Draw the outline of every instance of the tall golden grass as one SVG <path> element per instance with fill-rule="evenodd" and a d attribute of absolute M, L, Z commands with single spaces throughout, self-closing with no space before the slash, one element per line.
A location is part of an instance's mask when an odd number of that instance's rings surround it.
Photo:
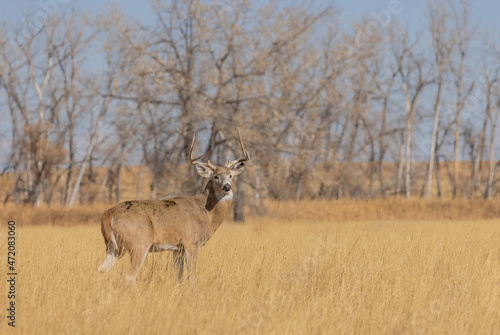
<path fill-rule="evenodd" d="M 94 208 L 96 215 L 90 215 L 92 208 L 62 209 L 3 208 L 0 250 L 6 255 L 6 217 L 10 215 L 20 223 L 18 230 L 17 333 L 28 334 L 206 334 L 316 334 L 339 333 L 349 334 L 370 333 L 500 333 L 500 219 L 468 219 L 454 220 L 425 218 L 416 220 L 384 217 L 365 219 L 366 213 L 381 211 L 380 205 L 351 202 L 268 204 L 270 215 L 262 218 L 252 217 L 244 226 L 226 222 L 200 252 L 196 286 L 193 292 L 186 282 L 177 284 L 170 252 L 148 254 L 136 285 L 126 284 L 122 278 L 129 261 L 127 255 L 106 275 L 98 276 L 96 268 L 106 254 L 97 218 L 101 208 Z M 5 316 L 6 295 L 3 291 L 0 298 L 1 334 L 8 333 Z M 361 212 L 356 220 L 341 221 L 342 216 L 330 218 L 330 212 Z M 407 204 L 418 209 L 430 204 Z M 39 223 L 31 225 L 18 220 L 32 220 Z M 4 284 L 6 271 L 2 271 L 0 278 Z M 71 221 L 88 223 L 68 226 Z M 44 220 L 51 224 L 39 225 Z"/>
<path fill-rule="evenodd" d="M 415 199 L 409 200 L 402 198 L 388 198 L 380 199 L 355 200 L 351 199 L 331 200 L 302 200 L 297 202 L 291 201 L 266 201 L 270 217 L 294 221 L 298 220 L 307 221 L 340 222 L 366 220 L 468 220 L 500 218 L 500 198 L 488 200 L 480 199 L 469 200 L 465 199 L 446 200 L 432 199 Z"/>
<path fill-rule="evenodd" d="M 348 221 L 387 220 L 468 220 L 500 218 L 500 198 L 489 200 L 469 200 L 465 199 L 447 200 L 422 200 L 418 199 L 408 200 L 401 198 L 354 200 L 352 199 L 326 200 L 277 201 L 267 200 L 263 203 L 267 210 L 266 217 L 276 220 L 289 221 L 331 222 L 340 223 Z M 68 207 L 59 205 L 35 207 L 10 204 L 0 206 L 0 225 L 14 218 L 20 225 L 45 225 L 72 226 L 80 224 L 93 224 L 100 223 L 100 217 L 103 212 L 112 205 L 104 203 Z M 247 217 L 251 217 L 252 213 L 248 212 Z"/>

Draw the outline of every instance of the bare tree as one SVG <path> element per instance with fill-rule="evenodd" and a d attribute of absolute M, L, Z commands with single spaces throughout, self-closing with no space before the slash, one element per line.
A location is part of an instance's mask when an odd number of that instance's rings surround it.
<path fill-rule="evenodd" d="M 495 106 L 491 112 L 489 116 L 490 122 L 490 130 L 489 153 L 489 159 L 488 178 L 485 189 L 484 196 L 486 198 L 492 198 L 494 194 L 494 186 L 496 170 L 498 168 L 498 164 L 499 163 L 495 164 L 495 148 L 496 132 L 498 119 L 500 112 L 500 103 L 498 87 L 497 86 L 496 93 L 496 100 Z"/>
<path fill-rule="evenodd" d="M 500 166 L 500 160 L 495 164 L 495 145 L 497 124 L 500 112 L 500 87 L 497 82 L 493 90 L 493 105 L 487 117 L 490 119 L 490 130 L 489 153 L 489 160 L 488 177 L 485 189 L 484 196 L 486 198 L 492 198 L 494 195 L 494 189 L 495 177 L 497 170 Z M 495 74 L 497 78 L 500 74 L 500 69 L 497 64 L 500 57 L 500 49 L 497 44 L 486 41 L 493 54 L 493 63 L 496 67 Z"/>
<path fill-rule="evenodd" d="M 479 185 L 481 172 L 481 163 L 484 159 L 484 154 L 486 147 L 486 140 L 488 123 L 492 118 L 492 111 L 496 108 L 495 93 L 499 79 L 500 69 L 498 69 L 494 72 L 490 73 L 489 69 L 485 68 L 484 73 L 484 78 L 486 93 L 486 102 L 484 118 L 478 140 L 477 151 L 473 160 L 472 164 L 471 182 L 467 191 L 467 198 L 473 198 Z"/>
<path fill-rule="evenodd" d="M 470 1 L 464 0 L 460 0 L 461 12 L 457 7 L 452 0 L 448 0 L 447 3 L 452 12 L 453 24 L 453 33 L 455 37 L 455 42 L 453 46 L 450 65 L 451 73 L 452 73 L 456 91 L 454 124 L 455 122 L 454 143 L 454 161 L 452 185 L 452 195 L 454 199 L 457 196 L 459 187 L 460 162 L 460 144 L 461 114 L 466 105 L 475 85 L 475 78 L 471 79 L 467 78 L 467 68 L 470 68 L 470 44 L 475 32 L 475 28 L 471 26 Z"/>
<path fill-rule="evenodd" d="M 404 94 L 406 113 L 405 140 L 405 173 L 406 195 L 407 199 L 411 197 L 411 177 L 412 155 L 413 136 L 415 123 L 415 116 L 417 109 L 419 99 L 425 87 L 429 85 L 432 81 L 429 74 L 425 58 L 422 51 L 419 47 L 420 39 L 420 35 L 417 34 L 416 38 L 411 42 L 408 30 L 401 32 L 401 27 L 395 26 L 394 30 L 391 36 L 391 41 L 394 59 L 398 66 L 398 70 L 401 81 Z M 401 181 L 397 182 L 401 185 Z M 400 164 L 404 163 L 401 160 Z"/>
<path fill-rule="evenodd" d="M 445 83 L 445 72 L 450 61 L 450 55 L 452 50 L 452 46 L 454 42 L 452 32 L 448 25 L 448 19 L 447 8 L 444 3 L 433 4 L 428 3 L 428 17 L 432 41 L 435 78 L 437 89 L 434 105 L 433 130 L 432 130 L 428 169 L 427 174 L 427 191 L 426 196 L 430 199 L 432 191 L 432 179 L 436 157 L 438 154 L 437 147 L 440 115 L 440 111 L 442 102 L 442 95 Z"/>
<path fill-rule="evenodd" d="M 65 157 L 63 146 L 64 131 L 61 126 L 60 112 L 64 96 L 56 82 L 59 78 L 56 72 L 57 67 L 68 59 L 72 47 L 70 39 L 65 33 L 68 21 L 63 13 L 48 18 L 42 27 L 34 26 L 27 15 L 13 34 L 10 42 L 4 50 L 3 59 L 6 69 L 0 81 L 6 95 L 12 122 L 13 136 L 13 152 L 18 152 L 12 163 L 16 172 L 16 186 L 14 190 L 16 201 L 22 200 L 28 203 L 40 205 L 45 189 L 53 189 L 52 182 L 52 174 L 54 170 L 59 168 Z"/>
<path fill-rule="evenodd" d="M 50 203 L 59 195 L 62 204 L 72 205 L 97 199 L 100 192 L 109 203 L 122 199 L 122 174 L 131 165 L 140 164 L 136 195 L 147 196 L 141 190 L 149 172 L 152 177 L 150 197 L 155 199 L 169 196 L 193 194 L 202 186 L 187 166 L 192 132 L 198 132 L 203 140 L 207 159 L 222 164 L 238 149 L 232 128 L 244 125 L 255 164 L 235 184 L 239 190 L 235 199 L 234 220 L 244 221 L 245 208 L 261 209 L 263 198 L 287 199 L 386 196 L 390 190 L 410 198 L 415 185 L 422 185 L 422 196 L 430 197 L 436 186 L 439 197 L 446 189 L 440 179 L 443 162 L 453 188 L 452 195 L 456 198 L 462 189 L 467 197 L 474 197 L 480 189 L 488 197 L 494 197 L 497 167 L 495 154 L 498 111 L 498 51 L 490 38 L 477 42 L 478 28 L 472 23 L 470 0 L 443 0 L 427 7 L 430 44 L 425 44 L 422 31 L 402 28 L 396 19 L 386 26 L 365 18 L 354 21 L 347 29 L 338 23 L 335 7 L 312 6 L 310 1 L 287 3 L 272 0 L 264 3 L 236 0 L 226 4 L 196 0 L 153 0 L 154 21 L 141 22 L 126 14 L 115 4 L 101 17 L 82 16 L 76 11 L 55 13 L 41 26 L 33 24 L 28 16 L 14 29 L 4 26 L 0 32 L 0 102 L 9 122 L 10 156 L 6 172 L 12 171 L 16 181 L 3 200 L 33 204 Z M 476 59 L 484 59 L 483 76 L 476 77 Z M 479 97 L 477 88 L 485 82 L 486 95 Z M 483 112 L 473 117 L 474 102 Z M 431 144 L 422 151 L 422 140 L 429 139 Z M 470 125 L 463 121 L 474 117 Z"/>

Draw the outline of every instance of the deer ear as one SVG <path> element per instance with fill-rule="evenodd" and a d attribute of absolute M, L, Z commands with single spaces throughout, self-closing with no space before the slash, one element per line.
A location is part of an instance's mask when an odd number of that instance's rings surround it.
<path fill-rule="evenodd" d="M 245 166 L 243 162 L 242 162 L 235 164 L 231 169 L 234 174 L 235 175 L 239 175 L 245 168 Z"/>
<path fill-rule="evenodd" d="M 199 175 L 204 178 L 209 178 L 211 177 L 213 172 L 212 169 L 211 169 L 205 165 L 201 164 L 196 164 L 196 168 Z"/>

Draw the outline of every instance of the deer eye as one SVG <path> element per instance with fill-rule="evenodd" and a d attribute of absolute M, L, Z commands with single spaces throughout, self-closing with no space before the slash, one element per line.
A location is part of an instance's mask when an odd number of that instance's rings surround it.
<path fill-rule="evenodd" d="M 217 176 L 215 176 L 214 179 L 215 181 L 219 181 L 219 177 Z"/>
<path fill-rule="evenodd" d="M 228 176 L 231 178 L 234 176 L 232 175 Z"/>

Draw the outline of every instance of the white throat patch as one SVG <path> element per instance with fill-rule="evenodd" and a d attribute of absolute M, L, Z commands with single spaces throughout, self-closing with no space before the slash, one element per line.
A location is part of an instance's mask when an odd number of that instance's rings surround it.
<path fill-rule="evenodd" d="M 229 193 L 225 194 L 216 194 L 218 202 L 223 202 L 228 201 L 233 199 L 233 193 L 231 190 Z"/>

